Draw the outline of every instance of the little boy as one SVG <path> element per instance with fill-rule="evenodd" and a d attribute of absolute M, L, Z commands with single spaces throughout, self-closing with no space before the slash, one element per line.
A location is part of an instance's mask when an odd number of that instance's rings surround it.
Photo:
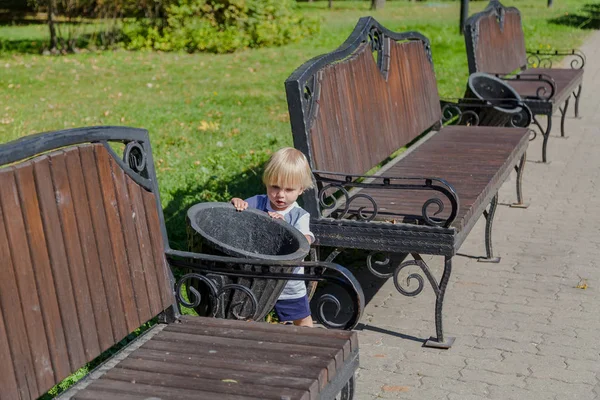
<path fill-rule="evenodd" d="M 313 187 L 312 174 L 306 158 L 303 153 L 293 148 L 281 148 L 272 155 L 267 164 L 263 176 L 263 181 L 267 190 L 267 195 L 257 195 L 245 200 L 238 198 L 232 198 L 231 202 L 239 212 L 249 207 L 265 211 L 273 218 L 283 219 L 292 225 L 302 233 L 311 244 L 314 240 L 314 236 L 309 228 L 310 214 L 300 207 L 296 201 L 303 191 Z M 280 321 L 284 322 L 291 321 L 298 326 L 313 326 L 305 283 L 301 281 L 288 281 L 276 303 L 275 310 Z M 299 274 L 305 273 L 303 267 L 296 267 L 293 272 Z"/>

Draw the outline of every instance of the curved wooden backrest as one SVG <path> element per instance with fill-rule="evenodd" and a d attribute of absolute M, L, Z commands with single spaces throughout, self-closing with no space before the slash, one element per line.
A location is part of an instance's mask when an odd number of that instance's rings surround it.
<path fill-rule="evenodd" d="M 517 8 L 512 7 L 506 8 L 496 0 L 491 0 L 489 4 L 485 10 L 470 17 L 465 24 L 465 37 L 469 69 L 469 73 L 480 72 L 506 74 L 527 67 L 527 58 L 520 14 Z"/>
<path fill-rule="evenodd" d="M 0 323 L 0 398 L 34 399 L 174 303 L 172 286 L 164 254 L 163 231 L 155 194 L 132 178 L 133 174 L 123 163 L 117 162 L 107 143 L 71 146 L 0 169 Z M 142 177 L 138 181 L 147 183 L 149 179 Z M 5 150 L 0 145 L 0 158 Z"/>
<path fill-rule="evenodd" d="M 387 30 L 371 17 L 360 18 L 352 34 L 336 51 L 310 60 L 295 71 L 285 82 L 295 147 L 305 152 L 313 169 L 359 174 L 365 173 L 384 160 L 394 151 L 409 143 L 440 120 L 441 114 L 439 99 L 428 39 L 416 32 L 398 33 Z"/>

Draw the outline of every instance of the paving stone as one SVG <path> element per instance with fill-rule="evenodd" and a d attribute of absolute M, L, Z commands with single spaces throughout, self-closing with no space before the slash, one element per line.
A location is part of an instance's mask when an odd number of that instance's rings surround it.
<path fill-rule="evenodd" d="M 549 391 L 533 391 L 517 387 L 505 386 L 489 386 L 489 392 L 488 399 L 495 400 L 553 400 L 555 395 L 555 394 Z"/>
<path fill-rule="evenodd" d="M 486 370 L 484 369 L 473 369 L 469 365 L 460 371 L 461 380 L 469 382 L 481 382 L 492 385 L 501 386 L 507 386 L 524 387 L 526 386 L 525 379 L 526 375 L 516 372 L 506 373 Z"/>
<path fill-rule="evenodd" d="M 593 399 L 595 395 L 593 392 L 594 386 L 590 385 L 574 383 L 567 383 L 551 379 L 542 379 L 530 377 L 526 379 L 527 385 L 527 389 L 536 392 L 534 391 L 550 392 L 554 394 L 556 398 L 565 399 Z"/>
<path fill-rule="evenodd" d="M 541 164 L 541 135 L 530 143 L 523 184 L 525 198 L 532 205 L 527 209 L 513 209 L 503 205 L 498 208 L 493 231 L 494 250 L 503 258 L 499 264 L 483 264 L 469 257 L 484 255 L 485 218 L 478 219 L 453 261 L 453 271 L 446 294 L 443 313 L 445 336 L 457 336 L 452 349 L 442 350 L 421 347 L 424 340 L 435 333 L 434 314 L 435 295 L 429 286 L 416 298 L 405 297 L 396 291 L 392 281 L 363 282 L 365 287 L 381 287 L 366 307 L 359 336 L 361 347 L 361 367 L 358 374 L 356 399 L 483 400 L 576 400 L 600 399 L 600 342 L 597 338 L 600 328 L 600 270 L 597 266 L 600 255 L 600 237 L 595 217 L 600 214 L 600 196 L 594 195 L 600 187 L 600 104 L 597 100 L 600 82 L 600 31 L 594 31 L 581 49 L 588 55 L 581 104 L 581 119 L 568 118 L 569 139 L 559 138 L 560 114 L 553 116 L 554 129 L 548 145 L 550 164 Z M 500 203 L 509 204 L 515 200 L 515 173 L 499 192 Z M 443 258 L 427 255 L 423 257 L 438 280 L 443 269 Z M 577 288 L 583 281 L 588 285 L 585 289 Z"/>
<path fill-rule="evenodd" d="M 532 377 L 542 379 L 550 379 L 568 383 L 581 383 L 591 385 L 593 385 L 597 383 L 596 373 L 589 371 L 574 371 L 563 368 L 559 365 L 546 364 L 544 365 L 538 365 L 530 367 Z"/>

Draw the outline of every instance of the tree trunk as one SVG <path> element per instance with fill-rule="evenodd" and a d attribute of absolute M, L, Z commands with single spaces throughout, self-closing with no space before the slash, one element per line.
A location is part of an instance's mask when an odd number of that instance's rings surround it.
<path fill-rule="evenodd" d="M 48 7 L 48 25 L 50 33 L 50 51 L 54 53 L 58 51 L 58 41 L 54 19 L 55 14 L 56 10 L 56 5 L 55 0 L 48 0 L 47 9 Z"/>
<path fill-rule="evenodd" d="M 463 35 L 464 31 L 464 26 L 465 22 L 468 17 L 468 4 L 469 0 L 461 0 L 460 20 L 459 25 L 459 34 Z"/>
<path fill-rule="evenodd" d="M 374 10 L 379 10 L 383 8 L 385 4 L 385 0 L 371 0 L 371 9 Z"/>
<path fill-rule="evenodd" d="M 548 7 L 552 7 L 553 5 L 553 0 L 548 0 L 548 4 L 547 2 Z"/>
<path fill-rule="evenodd" d="M 329 0 L 328 5 L 329 9 L 332 9 L 333 4 L 333 0 Z"/>

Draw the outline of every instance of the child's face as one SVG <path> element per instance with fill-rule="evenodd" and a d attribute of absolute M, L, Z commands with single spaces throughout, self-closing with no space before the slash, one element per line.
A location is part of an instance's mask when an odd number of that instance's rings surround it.
<path fill-rule="evenodd" d="M 281 187 L 277 185 L 267 185 L 267 194 L 271 204 L 272 208 L 277 211 L 282 211 L 286 209 L 294 203 L 302 192 L 302 188 L 298 186 L 291 186 Z"/>

